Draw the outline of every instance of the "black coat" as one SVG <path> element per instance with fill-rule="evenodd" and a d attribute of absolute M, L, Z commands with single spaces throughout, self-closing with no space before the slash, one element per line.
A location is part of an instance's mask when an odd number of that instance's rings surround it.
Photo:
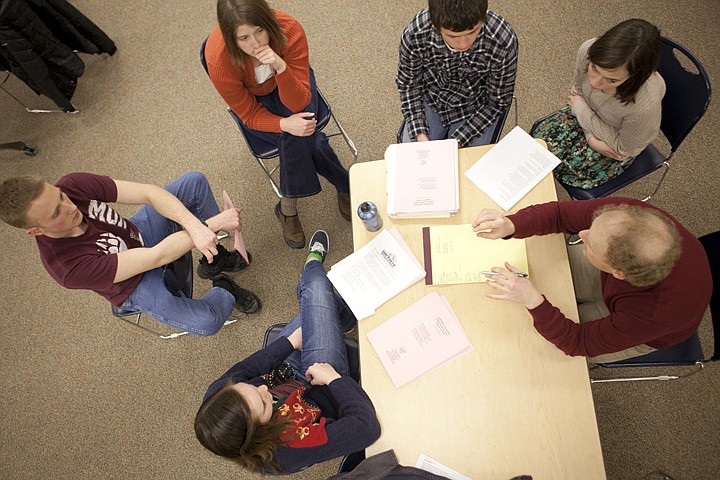
<path fill-rule="evenodd" d="M 4 57 L 4 64 L 8 65 L 13 73 L 39 94 L 46 95 L 65 111 L 75 111 L 70 101 L 75 91 L 77 78 L 81 76 L 84 70 L 84 63 L 72 50 L 88 53 L 115 53 L 116 47 L 110 38 L 92 22 L 65 0 L 0 0 L 0 56 Z"/>

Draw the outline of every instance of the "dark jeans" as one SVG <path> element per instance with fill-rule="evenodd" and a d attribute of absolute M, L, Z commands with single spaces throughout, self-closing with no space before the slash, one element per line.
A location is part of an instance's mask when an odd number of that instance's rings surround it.
<path fill-rule="evenodd" d="M 295 136 L 285 132 L 280 133 L 261 131 L 248 128 L 253 134 L 274 145 L 278 146 L 280 162 L 280 190 L 283 195 L 290 198 L 304 197 L 314 195 L 320 192 L 321 188 L 317 174 L 321 175 L 334 185 L 338 192 L 349 193 L 349 173 L 342 165 L 329 143 L 326 135 L 317 129 L 312 135 L 304 137 Z M 271 93 L 264 96 L 257 96 L 256 100 L 272 113 L 286 118 L 294 113 L 282 104 L 277 88 Z M 318 112 L 318 95 L 313 70 L 310 68 L 310 84 L 312 96 L 310 103 L 303 111 L 315 113 L 316 117 Z"/>

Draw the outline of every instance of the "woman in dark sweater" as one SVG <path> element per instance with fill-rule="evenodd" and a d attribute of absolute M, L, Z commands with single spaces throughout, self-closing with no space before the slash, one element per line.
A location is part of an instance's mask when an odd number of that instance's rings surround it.
<path fill-rule="evenodd" d="M 195 432 L 200 442 L 213 453 L 232 459 L 251 471 L 273 473 L 292 473 L 310 465 L 361 450 L 372 444 L 380 436 L 380 428 L 373 405 L 365 392 L 348 374 L 348 365 L 342 331 L 351 329 L 356 320 L 342 299 L 333 290 L 322 263 L 327 254 L 329 241 L 325 232 L 319 231 L 312 236 L 308 257 L 297 288 L 301 310 L 273 343 L 233 366 L 210 386 L 195 419 Z"/>

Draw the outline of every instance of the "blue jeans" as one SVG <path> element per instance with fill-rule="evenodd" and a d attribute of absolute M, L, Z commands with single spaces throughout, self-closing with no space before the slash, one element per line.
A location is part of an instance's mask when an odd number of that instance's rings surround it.
<path fill-rule="evenodd" d="M 316 362 L 329 363 L 340 375 L 348 375 L 349 371 L 346 349 L 342 330 L 357 321 L 342 298 L 334 292 L 333 286 L 327 277 L 323 264 L 318 261 L 311 261 L 305 266 L 297 287 L 297 294 L 300 305 L 300 311 L 279 335 L 287 337 L 298 328 L 302 326 L 302 351 L 295 350 L 286 360 L 296 371 L 298 380 L 306 380 L 305 371 Z"/>
<path fill-rule="evenodd" d="M 443 125 L 439 114 L 430 107 L 427 102 L 423 102 L 425 115 L 429 130 L 427 135 L 429 140 L 439 140 L 452 138 L 452 134 L 466 122 L 464 121 L 453 123 L 448 126 Z M 470 147 L 490 144 L 492 139 L 492 135 L 499 119 L 499 117 L 485 129 L 481 136 L 477 138 L 469 145 Z M 407 125 L 406 123 L 401 136 L 402 143 L 408 143 L 412 141 L 410 138 Z"/>
<path fill-rule="evenodd" d="M 349 175 L 347 170 L 343 167 L 324 133 L 318 130 L 311 135 L 306 137 L 296 136 L 286 132 L 279 133 L 256 130 L 248 128 L 251 133 L 274 145 L 279 147 L 280 177 L 280 190 L 284 197 L 294 198 L 310 196 L 320 193 L 321 187 L 317 175 L 321 175 L 334 185 L 338 192 L 349 193 Z M 295 113 L 286 108 L 282 103 L 277 88 L 268 95 L 255 97 L 257 101 L 270 112 L 283 117 L 287 117 Z M 319 100 L 313 70 L 310 68 L 310 86 L 312 94 L 310 103 L 302 110 L 306 112 L 314 112 L 317 119 Z"/>
<path fill-rule="evenodd" d="M 214 287 L 200 299 L 173 296 L 166 288 L 162 280 L 162 268 L 155 268 L 144 273 L 141 282 L 127 300 L 123 303 L 122 308 L 138 310 L 174 328 L 203 336 L 213 335 L 221 328 L 233 309 L 235 300 L 231 293 L 219 287 Z M 218 214 L 219 210 L 208 182 L 202 173 L 192 172 L 184 175 L 164 188 L 179 199 L 187 209 L 199 219 L 203 220 Z M 144 247 L 152 247 L 173 233 L 182 230 L 181 226 L 159 214 L 154 208 L 145 205 L 130 220 L 136 225 L 142 235 Z"/>

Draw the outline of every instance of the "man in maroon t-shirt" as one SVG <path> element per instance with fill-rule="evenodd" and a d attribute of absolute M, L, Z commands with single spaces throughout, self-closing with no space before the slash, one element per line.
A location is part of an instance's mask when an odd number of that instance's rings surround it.
<path fill-rule="evenodd" d="M 239 271 L 248 265 L 237 252 L 229 252 L 219 245 L 215 231 L 236 229 L 240 224 L 238 209 L 229 209 L 220 213 L 207 180 L 201 173 L 193 172 L 182 176 L 164 189 L 150 185 L 117 180 L 104 176 L 85 173 L 74 173 L 63 176 L 54 186 L 35 176 L 10 178 L 0 185 L 0 218 L 35 237 L 44 267 L 59 284 L 67 288 L 92 290 L 122 309 L 139 310 L 173 327 L 199 335 L 211 335 L 217 332 L 231 313 L 233 307 L 245 313 L 257 312 L 261 304 L 254 294 L 237 286 L 224 272 Z M 213 288 L 201 299 L 195 300 L 172 295 L 164 286 L 160 268 L 187 253 L 195 246 L 203 255 L 198 270 L 199 276 L 213 280 Z M 131 219 L 124 219 L 108 203 L 144 205 Z"/>
<path fill-rule="evenodd" d="M 697 330 L 712 295 L 712 282 L 709 264 L 704 249 L 696 237 L 666 212 L 640 201 L 626 198 L 611 197 L 596 200 L 557 202 L 531 206 L 507 217 L 494 210 L 483 210 L 472 225 L 478 236 L 489 239 L 518 238 L 556 233 L 578 234 L 584 245 L 571 246 L 568 251 L 580 318 L 580 325 L 568 318 L 539 292 L 527 277 L 509 264 L 491 269 L 496 275 L 488 275 L 488 284 L 495 291 L 486 295 L 490 298 L 513 301 L 527 308 L 539 333 L 568 355 L 585 356 L 596 362 L 616 361 L 641 355 L 672 346 L 687 339 Z"/>

